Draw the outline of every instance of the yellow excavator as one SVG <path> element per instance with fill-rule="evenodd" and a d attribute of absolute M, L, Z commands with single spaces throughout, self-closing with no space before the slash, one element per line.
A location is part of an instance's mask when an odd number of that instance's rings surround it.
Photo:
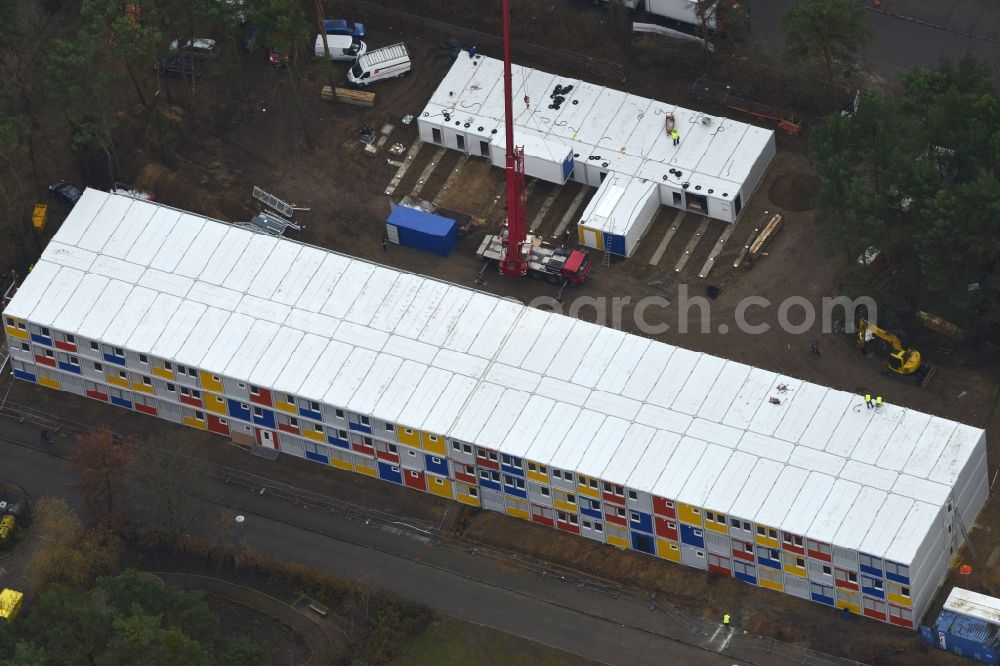
<path fill-rule="evenodd" d="M 881 373 L 886 376 L 907 381 L 925 388 L 936 371 L 935 367 L 923 363 L 919 350 L 904 347 L 898 336 L 875 325 L 864 319 L 859 319 L 857 330 L 857 347 L 865 353 L 872 340 L 879 339 L 891 348 L 886 368 Z"/>

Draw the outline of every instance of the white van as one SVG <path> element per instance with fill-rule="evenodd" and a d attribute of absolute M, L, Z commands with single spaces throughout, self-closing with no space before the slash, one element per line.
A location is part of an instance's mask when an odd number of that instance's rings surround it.
<path fill-rule="evenodd" d="M 359 58 L 350 69 L 347 75 L 349 83 L 356 86 L 363 87 L 380 80 L 404 76 L 411 71 L 412 65 L 405 42 L 376 49 L 366 53 Z"/>
<path fill-rule="evenodd" d="M 329 48 L 329 56 L 331 60 L 338 61 L 352 61 L 366 53 L 367 49 L 365 42 L 348 35 L 326 35 L 326 41 Z M 315 55 L 322 58 L 325 54 L 325 51 L 323 39 L 324 35 L 317 35 L 315 43 Z"/>

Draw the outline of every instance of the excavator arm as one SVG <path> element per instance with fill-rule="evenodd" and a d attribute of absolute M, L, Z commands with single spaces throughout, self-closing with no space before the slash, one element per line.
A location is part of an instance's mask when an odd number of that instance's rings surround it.
<path fill-rule="evenodd" d="M 918 350 L 905 348 L 897 336 L 880 328 L 864 319 L 860 319 L 858 323 L 858 329 L 857 346 L 862 349 L 872 340 L 877 338 L 887 343 L 892 348 L 887 364 L 889 371 L 899 375 L 912 375 L 920 370 L 922 362 L 921 355 Z"/>

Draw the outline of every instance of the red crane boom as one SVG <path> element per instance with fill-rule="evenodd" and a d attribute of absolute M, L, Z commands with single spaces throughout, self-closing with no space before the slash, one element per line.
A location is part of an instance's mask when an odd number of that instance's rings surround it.
<path fill-rule="evenodd" d="M 503 240 L 499 270 L 503 276 L 525 276 L 528 270 L 529 252 L 526 241 L 526 226 L 524 218 L 524 157 L 523 148 L 516 148 L 514 144 L 512 89 L 512 72 L 510 50 L 509 0 L 503 0 L 504 91 L 506 142 L 506 157 L 505 174 L 507 215 L 506 234 Z"/>

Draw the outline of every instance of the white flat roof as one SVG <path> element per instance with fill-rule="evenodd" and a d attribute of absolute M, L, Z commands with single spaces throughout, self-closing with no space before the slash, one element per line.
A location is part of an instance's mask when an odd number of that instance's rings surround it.
<path fill-rule="evenodd" d="M 114 201 L 116 196 L 88 189 L 6 309 L 7 315 L 268 388 L 418 430 L 427 431 L 624 486 L 902 562 L 913 557 L 967 464 L 984 464 L 984 431 L 893 405 L 874 411 L 865 409 L 859 396 L 524 306 L 505 299 L 281 239 L 276 239 L 155 204 Z M 124 257 L 149 257 L 143 265 Z"/>
<path fill-rule="evenodd" d="M 944 610 L 952 611 L 959 614 L 980 619 L 993 624 L 1000 624 L 1000 599 L 960 588 L 954 586 L 944 604 Z"/>
<path fill-rule="evenodd" d="M 730 199 L 748 178 L 755 162 L 772 139 L 772 130 L 679 107 L 583 81 L 512 64 L 514 130 L 516 144 L 525 146 L 526 155 L 561 161 L 568 149 L 582 157 L 599 156 L 609 170 L 630 176 L 639 175 L 658 182 L 664 174 L 674 181 L 729 192 Z M 502 148 L 506 139 L 503 131 L 487 134 L 504 119 L 502 61 L 483 56 L 457 58 L 432 95 L 419 120 L 443 127 L 468 124 L 473 131 L 483 125 L 485 132 L 477 132 Z M 665 116 L 671 112 L 683 140 L 675 147 L 665 131 Z M 573 86 L 558 109 L 551 109 L 554 86 Z M 683 171 L 680 181 L 668 173 L 672 168 Z M 561 144 L 567 148 L 557 152 L 552 145 Z"/>

